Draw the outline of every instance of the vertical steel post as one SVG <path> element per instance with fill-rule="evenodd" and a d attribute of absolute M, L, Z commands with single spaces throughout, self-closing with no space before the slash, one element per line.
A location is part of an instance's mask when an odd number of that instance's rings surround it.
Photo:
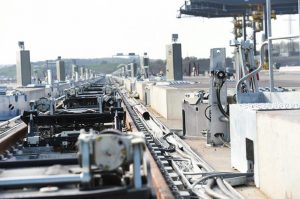
<path fill-rule="evenodd" d="M 246 25 L 247 27 L 246 20 L 246 16 L 247 15 L 243 14 L 243 38 L 245 42 L 247 39 L 247 34 L 246 27 L 247 29 Z"/>
<path fill-rule="evenodd" d="M 256 39 L 257 41 L 256 34 L 256 28 L 255 23 L 252 24 L 253 32 L 253 42 L 254 56 L 258 55 L 257 54 L 257 49 L 256 51 L 257 47 L 256 49 L 257 42 Z"/>
<path fill-rule="evenodd" d="M 300 0 L 298 0 L 298 9 L 299 23 L 299 36 L 300 34 Z M 300 38 L 299 40 L 299 50 L 300 48 Z M 299 58 L 300 56 L 300 50 L 299 52 Z"/>
<path fill-rule="evenodd" d="M 134 172 L 134 186 L 137 190 L 138 189 L 142 188 L 141 171 L 141 146 L 139 144 L 135 144 L 134 146 L 133 144 L 133 152 L 134 158 L 133 156 L 134 162 L 133 168 Z"/>
<path fill-rule="evenodd" d="M 272 63 L 272 40 L 270 38 L 272 37 L 271 22 L 271 0 L 266 0 L 266 7 L 267 19 L 266 17 L 267 22 L 268 38 L 268 47 L 269 53 L 268 51 L 269 65 L 269 69 L 270 87 L 270 91 L 273 92 L 274 90 L 274 79 Z"/>

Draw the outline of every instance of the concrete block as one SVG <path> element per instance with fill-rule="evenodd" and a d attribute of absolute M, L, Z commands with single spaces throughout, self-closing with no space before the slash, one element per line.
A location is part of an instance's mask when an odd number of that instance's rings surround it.
<path fill-rule="evenodd" d="M 298 103 L 300 100 L 300 92 L 294 91 L 296 92 L 269 92 L 249 93 L 244 93 L 239 95 L 239 100 L 238 98 L 239 103 L 283 103 L 287 104 Z"/>
<path fill-rule="evenodd" d="M 138 81 L 136 83 L 136 91 L 139 95 L 139 99 L 142 101 L 144 101 L 145 97 L 145 89 L 146 85 L 150 82 Z"/>
<path fill-rule="evenodd" d="M 150 91 L 150 100 L 151 104 L 150 104 L 152 109 L 153 109 L 165 118 L 169 117 L 168 116 L 167 109 L 168 104 L 167 103 L 167 92 L 165 88 L 160 86 L 151 86 Z"/>
<path fill-rule="evenodd" d="M 133 79 L 124 79 L 124 84 L 125 88 L 127 91 L 132 92 L 136 90 L 135 87 L 135 80 Z"/>
<path fill-rule="evenodd" d="M 300 131 L 299 133 L 300 125 L 299 121 L 300 115 L 300 110 L 291 110 L 287 111 L 277 111 L 261 112 L 257 117 L 257 137 L 259 169 L 258 173 L 260 185 L 260 189 L 269 197 L 275 199 L 290 198 L 300 198 L 300 191 L 299 187 L 300 177 L 300 171 L 299 167 L 300 159 L 300 147 L 299 143 L 300 137 Z"/>
<path fill-rule="evenodd" d="M 191 88 L 180 87 L 162 86 L 151 86 L 150 89 L 150 96 L 151 108 L 152 108 L 162 116 L 167 119 L 181 120 L 182 118 L 182 102 L 184 98 L 185 93 L 195 92 L 201 89 L 196 86 Z"/>
<path fill-rule="evenodd" d="M 270 194 L 271 198 L 286 198 L 282 193 L 285 192 L 290 198 L 290 194 L 295 192 L 293 184 L 300 180 L 300 173 L 294 166 L 299 162 L 300 158 L 298 153 L 300 146 L 296 144 L 300 138 L 300 134 L 296 131 L 300 126 L 299 122 L 300 110 L 300 104 L 283 104 L 261 103 L 255 104 L 240 104 L 230 105 L 230 122 L 231 144 L 231 166 L 242 172 L 254 171 L 254 177 L 256 186 L 261 188 Z M 275 183 L 277 187 L 275 195 L 274 187 Z M 293 198 L 298 198 L 294 194 L 292 194 Z"/>

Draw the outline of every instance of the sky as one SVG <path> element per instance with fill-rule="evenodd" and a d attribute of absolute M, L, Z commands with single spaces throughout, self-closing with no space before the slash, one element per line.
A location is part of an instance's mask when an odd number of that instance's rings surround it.
<path fill-rule="evenodd" d="M 177 33 L 182 44 L 182 51 L 183 57 L 190 56 L 207 59 L 211 48 L 226 47 L 228 57 L 233 49 L 229 45 L 229 40 L 233 38 L 231 18 L 219 19 L 210 19 L 195 17 L 176 18 L 178 9 L 184 4 L 184 0 L 0 0 L 0 64 L 15 64 L 18 41 L 24 41 L 26 49 L 31 51 L 31 61 L 40 61 L 50 59 L 54 59 L 58 56 L 65 58 L 92 58 L 111 57 L 117 53 L 122 53 L 126 54 L 132 52 L 142 55 L 146 51 L 150 58 L 165 58 L 165 45 L 171 43 L 171 33 Z M 273 30 L 282 34 L 289 33 L 287 15 L 274 22 Z M 293 16 L 292 27 L 293 32 L 298 31 L 298 18 Z"/>

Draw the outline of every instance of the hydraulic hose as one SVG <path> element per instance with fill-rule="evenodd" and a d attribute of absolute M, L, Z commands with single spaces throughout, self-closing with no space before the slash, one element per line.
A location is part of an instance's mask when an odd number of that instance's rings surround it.
<path fill-rule="evenodd" d="M 212 188 L 215 183 L 215 179 L 209 179 L 207 182 L 206 186 L 204 188 L 206 193 L 214 198 L 223 199 L 232 199 L 222 194 L 218 193 L 214 191 L 213 190 Z"/>
<path fill-rule="evenodd" d="M 223 86 L 224 82 L 220 85 L 222 86 L 218 86 L 216 90 L 217 101 L 218 107 L 222 114 L 227 118 L 229 118 L 229 116 L 224 109 L 221 103 L 220 94 L 221 90 Z"/>

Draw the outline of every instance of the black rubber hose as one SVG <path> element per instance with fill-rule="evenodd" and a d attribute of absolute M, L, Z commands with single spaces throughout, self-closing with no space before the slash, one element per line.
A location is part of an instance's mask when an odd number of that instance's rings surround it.
<path fill-rule="evenodd" d="M 241 177 L 241 176 L 252 177 L 254 176 L 254 173 L 253 172 L 245 173 L 238 173 L 222 172 L 218 172 L 214 174 L 210 174 L 203 177 L 194 184 L 198 184 L 201 183 L 207 180 L 208 179 L 217 177 L 226 178 Z"/>
<path fill-rule="evenodd" d="M 210 105 L 206 107 L 204 113 L 205 117 L 210 121 L 211 121 L 211 117 L 208 117 L 207 114 L 207 110 L 212 106 Z"/>
<path fill-rule="evenodd" d="M 168 133 L 162 137 L 169 145 L 169 147 L 167 148 L 161 148 L 160 150 L 167 152 L 175 152 L 176 150 L 175 145 L 169 142 L 166 138 L 171 135 L 173 135 L 173 132 L 169 132 L 171 133 Z"/>
<path fill-rule="evenodd" d="M 221 103 L 220 97 L 220 93 L 223 85 L 224 83 L 224 82 L 220 85 L 222 86 L 219 86 L 216 90 L 217 99 L 218 107 L 222 114 L 227 118 L 229 118 L 229 116 L 224 109 Z"/>

